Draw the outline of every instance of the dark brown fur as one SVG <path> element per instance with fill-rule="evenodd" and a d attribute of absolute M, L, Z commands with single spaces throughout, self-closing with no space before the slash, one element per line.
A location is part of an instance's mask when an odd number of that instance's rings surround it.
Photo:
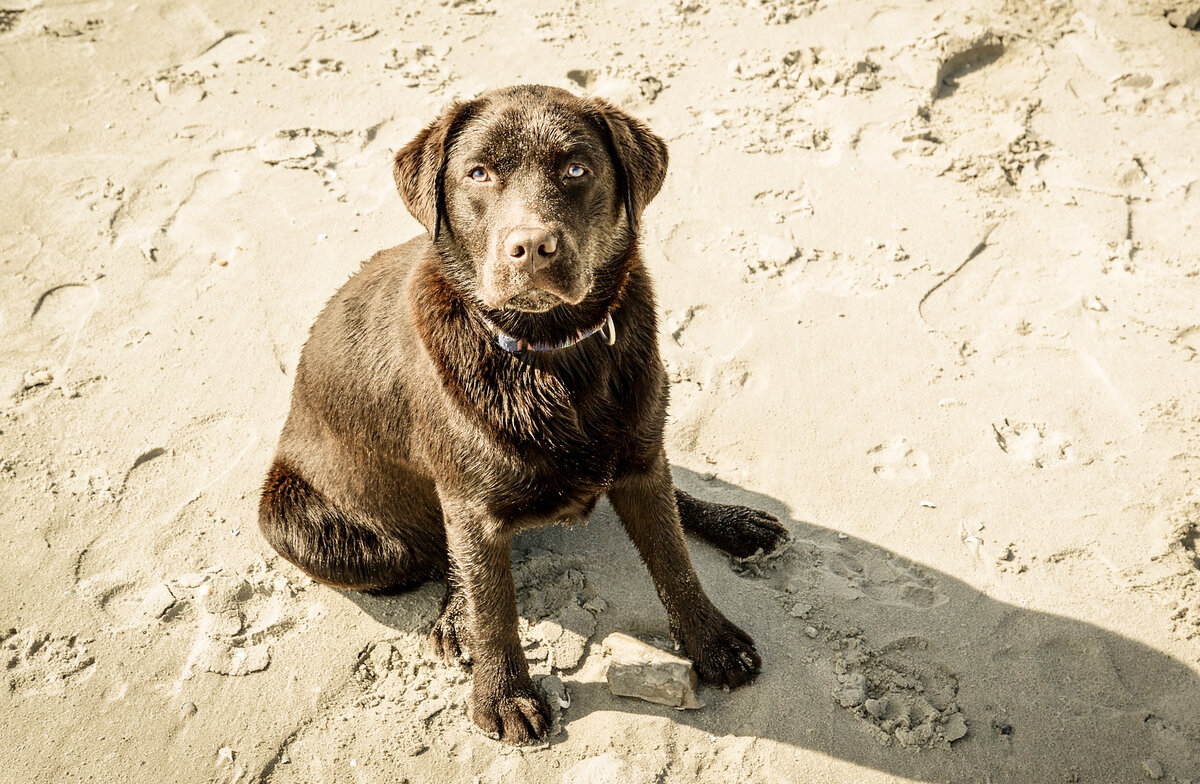
<path fill-rule="evenodd" d="M 658 353 L 654 295 L 635 240 L 638 215 L 659 189 L 666 172 L 666 146 L 640 123 L 607 103 L 541 86 L 499 90 L 452 107 L 396 155 L 395 176 L 402 198 L 429 234 L 377 254 L 331 299 L 313 326 L 297 369 L 292 404 L 260 502 L 260 530 L 278 553 L 321 582 L 350 589 L 387 592 L 445 575 L 449 589 L 430 641 L 441 656 L 473 660 L 472 716 L 478 725 L 512 743 L 545 736 L 549 713 L 529 674 L 517 635 L 517 613 L 510 561 L 511 537 L 522 528 L 587 517 L 605 492 L 650 571 L 675 636 L 706 683 L 738 687 L 752 679 L 761 665 L 751 639 L 709 602 L 689 561 L 683 527 L 739 557 L 780 548 L 788 535 L 773 517 L 755 510 L 707 503 L 674 489 L 662 441 L 668 388 Z M 596 336 L 562 350 L 506 354 L 479 317 L 481 313 L 508 332 L 535 340 L 554 340 L 599 323 L 610 311 L 618 328 L 615 346 Z M 532 223 L 553 233 L 560 245 L 536 264 L 501 250 L 512 230 Z M 560 175 L 564 161 L 588 161 L 582 182 Z M 478 162 L 494 179 L 476 181 Z"/>

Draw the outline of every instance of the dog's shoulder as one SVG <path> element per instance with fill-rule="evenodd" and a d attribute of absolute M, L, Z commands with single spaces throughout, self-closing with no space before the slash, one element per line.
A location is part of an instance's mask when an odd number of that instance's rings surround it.
<path fill-rule="evenodd" d="M 403 388 L 395 383 L 395 379 L 404 377 L 409 355 L 403 349 L 413 341 L 411 326 L 407 322 L 404 292 L 410 274 L 431 247 L 425 234 L 404 243 L 375 253 L 331 296 L 312 325 L 297 368 L 296 393 L 299 402 L 329 412 L 348 413 L 349 419 L 361 418 L 366 411 L 348 411 L 345 401 L 354 400 L 375 415 L 379 405 L 395 406 L 404 402 L 393 398 Z"/>

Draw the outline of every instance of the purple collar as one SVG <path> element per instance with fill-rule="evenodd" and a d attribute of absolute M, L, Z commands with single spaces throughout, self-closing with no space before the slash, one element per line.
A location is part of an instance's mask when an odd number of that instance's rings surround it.
<path fill-rule="evenodd" d="M 481 319 L 494 336 L 497 344 L 507 353 L 514 354 L 523 351 L 548 351 L 569 348 L 604 330 L 604 336 L 610 346 L 615 344 L 616 332 L 611 313 L 606 314 L 605 320 L 598 325 L 588 330 L 580 330 L 573 336 L 554 343 L 535 343 L 507 334 L 481 313 L 478 313 Z"/>

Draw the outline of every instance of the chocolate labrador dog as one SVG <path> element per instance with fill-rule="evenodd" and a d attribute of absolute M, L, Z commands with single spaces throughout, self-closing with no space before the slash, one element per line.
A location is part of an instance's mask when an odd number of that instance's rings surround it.
<path fill-rule="evenodd" d="M 510 545 L 520 529 L 586 519 L 605 493 L 644 561 L 667 613 L 671 631 L 706 683 L 737 688 L 754 678 L 761 664 L 750 636 L 724 617 L 705 594 L 689 559 L 684 529 L 736 556 L 775 552 L 789 539 L 775 517 L 748 508 L 707 503 L 674 488 L 662 440 L 669 388 L 658 351 L 654 294 L 636 242 L 639 216 L 663 183 L 667 166 L 666 144 L 638 121 L 610 104 L 541 85 L 494 90 L 451 107 L 396 154 L 393 174 L 403 202 L 429 233 L 377 254 L 324 306 L 302 351 L 286 423 L 260 500 L 259 521 L 264 537 L 283 557 L 320 582 L 348 589 L 391 593 L 443 575 L 448 583 L 444 607 L 430 635 L 435 651 L 449 660 L 472 660 L 472 719 L 482 728 L 514 744 L 545 736 L 549 713 L 521 654 Z"/>

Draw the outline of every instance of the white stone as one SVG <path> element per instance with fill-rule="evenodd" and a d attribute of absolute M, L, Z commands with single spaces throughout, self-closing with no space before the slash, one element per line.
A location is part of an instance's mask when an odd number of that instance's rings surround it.
<path fill-rule="evenodd" d="M 613 633 L 604 639 L 604 647 L 610 659 L 606 676 L 610 691 L 615 695 L 635 697 L 654 703 L 680 708 L 696 709 L 704 706 L 695 693 L 697 678 L 692 662 L 621 633 Z"/>

